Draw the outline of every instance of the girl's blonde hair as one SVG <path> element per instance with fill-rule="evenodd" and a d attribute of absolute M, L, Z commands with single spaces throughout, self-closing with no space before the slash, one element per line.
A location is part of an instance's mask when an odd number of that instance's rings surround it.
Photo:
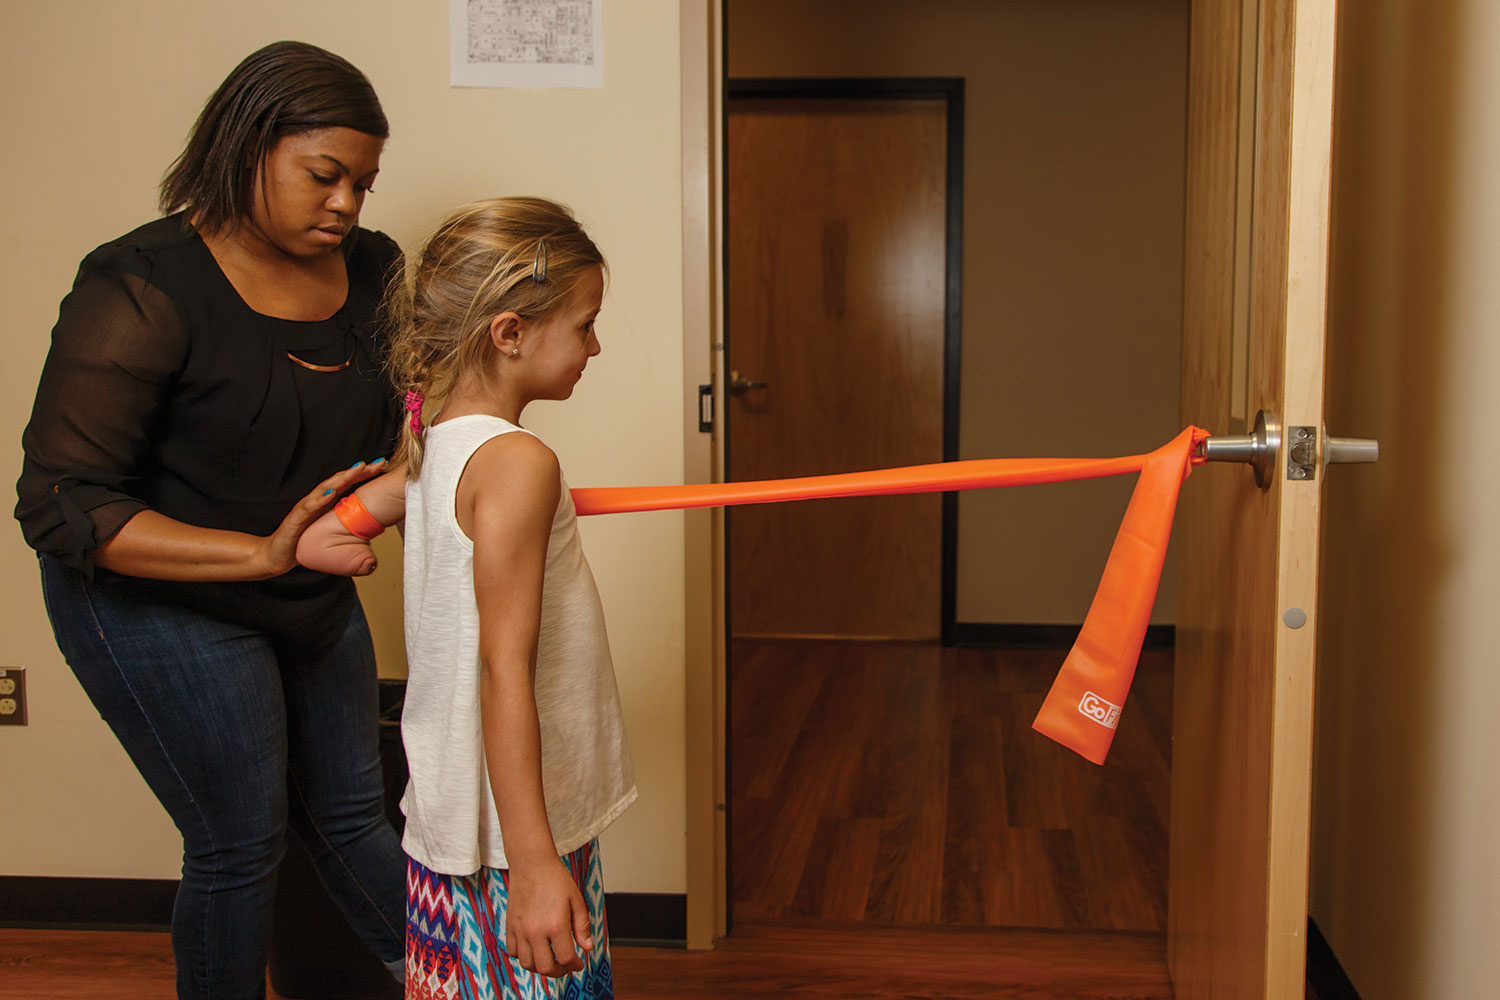
<path fill-rule="evenodd" d="M 565 305 L 581 277 L 592 267 L 606 267 L 603 256 L 567 207 L 539 197 L 512 197 L 478 201 L 455 210 L 390 281 L 384 305 L 391 335 L 386 364 L 399 396 L 412 400 L 411 393 L 425 398 L 429 415 L 466 372 L 476 371 L 487 378 L 491 320 L 507 310 L 527 319 L 540 319 Z M 408 462 L 408 474 L 415 477 L 421 465 L 422 439 L 416 413 L 407 414 L 394 460 Z"/>

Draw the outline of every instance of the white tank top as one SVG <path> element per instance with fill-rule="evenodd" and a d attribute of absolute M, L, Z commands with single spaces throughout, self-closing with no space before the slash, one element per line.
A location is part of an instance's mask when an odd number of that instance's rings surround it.
<path fill-rule="evenodd" d="M 468 875 L 484 867 L 508 868 L 484 754 L 479 699 L 479 623 L 473 585 L 473 546 L 456 519 L 456 492 L 462 472 L 478 447 L 497 435 L 526 431 L 500 418 L 473 414 L 438 423 L 427 430 L 421 475 L 407 484 L 404 550 L 405 633 L 409 672 L 401 726 L 411 776 L 401 803 L 406 819 L 402 848 L 414 859 L 439 874 Z M 635 800 L 637 793 L 624 730 L 600 598 L 579 537 L 573 500 L 564 481 L 547 549 L 535 685 L 541 736 L 543 790 L 548 819 L 559 856 L 574 851 L 594 838 Z"/>

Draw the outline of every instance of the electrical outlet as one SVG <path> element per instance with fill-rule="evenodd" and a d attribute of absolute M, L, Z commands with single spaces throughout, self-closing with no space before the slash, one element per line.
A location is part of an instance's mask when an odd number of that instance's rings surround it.
<path fill-rule="evenodd" d="M 0 726 L 9 725 L 27 725 L 25 674 L 25 669 L 14 667 L 0 667 Z"/>

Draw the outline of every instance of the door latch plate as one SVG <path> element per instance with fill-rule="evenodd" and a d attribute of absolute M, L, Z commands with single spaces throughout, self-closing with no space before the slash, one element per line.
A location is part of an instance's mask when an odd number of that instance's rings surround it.
<path fill-rule="evenodd" d="M 1300 426 L 1292 426 L 1287 429 L 1287 480 L 1310 481 L 1315 480 L 1317 467 L 1317 431 L 1316 427 Z"/>

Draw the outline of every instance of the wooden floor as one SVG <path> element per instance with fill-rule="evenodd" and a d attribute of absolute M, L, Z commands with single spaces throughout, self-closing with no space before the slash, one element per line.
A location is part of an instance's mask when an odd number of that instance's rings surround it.
<path fill-rule="evenodd" d="M 1077 935 L 1054 932 L 926 931 L 849 925 L 808 927 L 782 923 L 773 925 L 743 925 L 711 952 L 617 947 L 612 952 L 615 987 L 622 1000 L 702 1000 L 715 997 L 752 998 L 793 995 L 802 1000 L 933 998 L 1111 998 L 1153 1000 L 1172 996 L 1154 936 L 1130 934 Z M 171 1000 L 175 995 L 171 946 L 165 933 L 0 929 L 0 1000 Z"/>
<path fill-rule="evenodd" d="M 1170 783 L 1171 652 L 1145 652 L 1108 763 L 1099 768 L 1029 728 L 1064 657 L 1064 651 L 948 649 L 932 644 L 740 639 L 731 647 L 731 867 L 733 915 L 736 920 L 825 919 L 909 925 L 1164 932 Z"/>
<path fill-rule="evenodd" d="M 711 952 L 617 947 L 612 951 L 616 993 L 624 1000 L 702 1000 L 715 997 L 748 998 L 794 995 L 801 1000 L 941 1000 L 952 998 L 1168 1000 L 1173 997 L 1158 935 L 1123 932 L 926 929 L 786 921 L 773 924 L 742 923 Z M 173 1000 L 175 976 L 169 940 L 164 932 L 59 931 L 0 928 L 0 1000 Z M 1306 1000 L 1320 1000 L 1310 986 Z"/>
<path fill-rule="evenodd" d="M 1061 652 L 956 650 L 924 645 L 739 640 L 731 648 L 732 932 L 710 952 L 614 946 L 612 967 L 619 997 L 670 1000 L 795 995 L 803 1000 L 980 998 L 1170 1000 L 1164 941 L 1171 704 L 1171 653 L 1146 652 L 1108 762 L 1097 768 L 1031 731 L 1029 725 L 1062 658 Z M 171 950 L 165 933 L 0 929 L 0 1000 L 47 997 L 62 1000 L 167 1000 L 174 995 Z"/>

